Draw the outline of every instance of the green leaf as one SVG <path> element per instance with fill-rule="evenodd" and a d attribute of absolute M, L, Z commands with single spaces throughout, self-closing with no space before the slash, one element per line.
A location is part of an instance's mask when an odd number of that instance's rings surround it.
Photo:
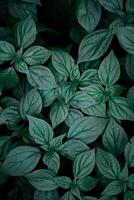
<path fill-rule="evenodd" d="M 102 84 L 106 86 L 110 86 L 117 82 L 118 78 L 119 80 L 120 74 L 120 66 L 118 61 L 113 51 L 111 51 L 108 55 L 102 62 L 100 66 L 98 71 L 99 77 L 100 80 Z"/>
<path fill-rule="evenodd" d="M 99 3 L 107 10 L 113 13 L 116 13 L 120 15 L 122 12 L 120 11 L 123 11 L 123 0 L 99 0 Z"/>
<path fill-rule="evenodd" d="M 119 182 L 121 181 L 116 180 L 114 181 L 113 181 L 107 185 L 107 186 L 102 193 L 104 195 L 112 195 L 110 196 L 116 195 L 122 192 L 123 188 L 121 183 Z"/>
<path fill-rule="evenodd" d="M 17 74 L 14 69 L 15 68 L 10 67 L 6 69 L 0 71 L 0 83 L 2 83 L 4 88 L 5 89 L 9 89 L 14 87 L 18 84 L 19 80 L 19 78 Z"/>
<path fill-rule="evenodd" d="M 26 175 L 25 176 L 32 186 L 41 191 L 50 191 L 55 190 L 58 186 L 58 185 L 55 181 L 56 178 L 54 173 L 52 171 L 44 169 L 39 169 L 37 170 L 36 170 Z"/>
<path fill-rule="evenodd" d="M 134 112 L 134 86 L 132 86 L 128 91 L 127 96 L 127 100 L 130 107 L 133 112 Z"/>
<path fill-rule="evenodd" d="M 87 176 L 83 178 L 78 180 L 77 183 L 78 186 L 81 191 L 89 191 L 93 189 L 96 185 L 97 184 L 97 180 L 94 178 L 90 176 Z"/>
<path fill-rule="evenodd" d="M 73 59 L 67 52 L 61 51 L 53 51 L 52 54 L 52 64 L 55 69 L 61 74 L 67 76 L 69 76 L 71 72 L 71 71 L 75 64 Z"/>
<path fill-rule="evenodd" d="M 82 112 L 86 114 L 87 115 L 94 117 L 104 117 L 105 119 L 106 115 L 106 104 L 104 103 L 100 103 L 102 104 L 98 104 L 88 107 L 90 108 L 82 109 Z"/>
<path fill-rule="evenodd" d="M 30 67 L 28 72 L 26 73 L 27 77 L 28 80 L 30 84 L 34 87 L 36 87 L 41 90 L 45 90 L 52 89 L 57 87 L 57 84 L 55 80 L 54 76 L 50 70 L 50 69 L 44 66 L 38 65 L 34 66 L 32 66 Z"/>
<path fill-rule="evenodd" d="M 60 187 L 65 189 L 69 189 L 71 185 L 72 182 L 70 178 L 65 176 L 61 176 L 56 178 L 56 182 L 59 186 Z"/>
<path fill-rule="evenodd" d="M 73 165 L 73 174 L 75 178 L 79 178 L 80 179 L 87 176 L 88 175 L 93 171 L 95 164 L 95 150 L 93 149 L 94 150 L 86 151 L 78 155 L 75 159 Z"/>
<path fill-rule="evenodd" d="M 134 118 L 134 114 L 130 108 L 126 98 L 122 97 L 112 97 L 112 98 L 109 102 L 109 110 L 112 116 L 118 119 L 123 120 L 132 120 L 133 122 Z"/>
<path fill-rule="evenodd" d="M 15 29 L 15 35 L 18 47 L 20 47 L 24 49 L 31 45 L 34 41 L 35 41 L 37 32 L 36 27 L 36 25 L 34 21 L 31 17 L 27 17 L 27 18 L 20 21 L 16 24 Z"/>
<path fill-rule="evenodd" d="M 23 73 L 27 73 L 28 69 L 28 67 L 26 63 L 22 61 L 21 62 L 15 63 L 15 68 L 18 72 Z"/>
<path fill-rule="evenodd" d="M 40 150 L 35 147 L 27 146 L 20 146 L 18 147 L 17 147 L 11 151 L 10 152 L 7 156 L 4 162 L 4 164 L 3 166 L 6 173 L 12 176 L 20 176 L 24 175 L 29 172 L 33 170 L 36 166 L 39 161 L 41 156 L 40 151 Z"/>
<path fill-rule="evenodd" d="M 101 7 L 98 2 L 97 2 L 93 0 L 78 0 L 76 4 L 76 14 L 79 24 L 85 29 L 89 32 L 93 31 L 96 27 L 99 22 L 99 21 L 101 17 Z"/>
<path fill-rule="evenodd" d="M 22 118 L 24 119 L 28 116 L 26 115 L 31 115 L 35 116 L 39 114 L 40 114 L 40 113 L 42 109 L 42 101 L 41 97 L 39 93 L 36 89 L 33 89 L 31 90 L 27 93 L 25 95 L 21 100 L 20 102 L 19 109 L 20 113 Z"/>
<path fill-rule="evenodd" d="M 4 41 L 0 41 L 0 64 L 4 63 L 3 62 L 12 60 L 15 55 L 15 49 L 12 44 L 11 44 L 8 42 Z"/>
<path fill-rule="evenodd" d="M 103 135 L 102 142 L 106 150 L 112 153 L 117 156 L 123 153 L 128 140 L 127 137 L 125 130 L 113 119 L 111 119 Z"/>
<path fill-rule="evenodd" d="M 134 191 L 134 174 L 133 174 L 129 176 L 128 181 L 128 187 L 132 190 Z"/>
<path fill-rule="evenodd" d="M 66 124 L 70 127 L 73 122 L 78 119 L 82 117 L 83 117 L 83 113 L 80 111 L 76 109 L 70 108 L 69 111 L 68 115 L 65 121 Z"/>
<path fill-rule="evenodd" d="M 76 92 L 76 93 L 73 98 L 72 98 L 70 103 L 72 107 L 79 109 L 87 108 L 93 105 L 97 104 L 97 103 L 91 96 L 86 93 L 82 91 L 80 91 Z"/>
<path fill-rule="evenodd" d="M 67 192 L 59 199 L 62 200 L 75 200 L 75 199 L 72 194 L 71 192 Z"/>
<path fill-rule="evenodd" d="M 134 192 L 133 191 L 129 191 L 129 190 L 125 193 L 124 200 L 133 200 L 134 198 Z"/>
<path fill-rule="evenodd" d="M 65 120 L 68 114 L 68 107 L 64 102 L 56 101 L 51 107 L 51 109 L 49 115 L 50 119 L 52 123 L 53 128 L 54 128 Z"/>
<path fill-rule="evenodd" d="M 32 65 L 44 64 L 49 58 L 51 54 L 50 55 L 50 51 L 45 48 L 41 46 L 33 46 L 29 48 L 24 52 L 23 57 L 24 60 L 27 64 Z"/>
<path fill-rule="evenodd" d="M 120 166 L 117 160 L 112 154 L 100 149 L 97 149 L 96 159 L 96 163 L 99 170 L 103 176 L 113 180 L 118 178 L 120 174 Z"/>
<path fill-rule="evenodd" d="M 83 86 L 88 86 L 93 83 L 98 83 L 99 81 L 98 75 L 98 71 L 95 69 L 88 69 L 84 71 L 81 76 L 80 81 L 80 85 Z"/>
<path fill-rule="evenodd" d="M 57 191 L 56 190 L 50 191 L 42 191 L 36 190 L 34 194 L 34 200 L 59 200 L 59 196 Z"/>
<path fill-rule="evenodd" d="M 56 99 L 55 90 L 56 89 L 51 89 L 47 90 L 43 90 L 40 92 L 41 98 L 42 96 L 43 107 L 47 107 L 51 105 L 54 101 Z"/>
<path fill-rule="evenodd" d="M 125 66 L 126 71 L 129 77 L 133 82 L 134 80 L 134 69 L 133 65 L 134 61 L 134 55 L 131 54 L 127 54 Z"/>
<path fill-rule="evenodd" d="M 49 170 L 54 171 L 52 172 L 57 173 L 59 169 L 60 165 L 60 158 L 58 154 L 59 153 L 53 152 L 49 151 L 51 152 L 45 152 L 47 153 L 43 156 L 43 160 L 44 164 L 46 164 L 47 165 Z"/>
<path fill-rule="evenodd" d="M 50 144 L 50 148 L 57 150 L 59 150 L 59 149 L 63 142 L 64 137 L 65 139 L 66 134 L 61 134 L 63 135 L 60 135 L 52 139 L 51 138 Z"/>
<path fill-rule="evenodd" d="M 94 99 L 97 103 L 101 103 L 107 100 L 108 96 L 107 92 L 105 91 L 103 87 L 99 84 L 92 84 L 86 87 L 80 87 L 81 90 L 86 93 Z"/>
<path fill-rule="evenodd" d="M 81 140 L 83 142 L 87 144 L 91 143 L 97 139 L 102 133 L 103 132 L 108 121 L 107 120 L 107 119 L 91 117 L 82 117 L 74 121 L 74 122 L 70 128 L 67 136 L 68 138 Z"/>
<path fill-rule="evenodd" d="M 127 145 L 126 145 L 124 153 L 125 157 L 125 159 L 129 167 L 134 167 L 134 144 L 133 137 Z"/>
<path fill-rule="evenodd" d="M 126 89 L 125 87 L 117 84 L 113 85 L 108 88 L 108 90 L 110 94 L 110 96 L 118 96 L 123 93 Z"/>
<path fill-rule="evenodd" d="M 79 63 L 84 62 L 91 61 L 99 58 L 106 52 L 110 45 L 112 41 L 113 36 L 112 35 L 107 29 L 101 29 L 103 30 L 98 30 L 89 34 L 85 37 L 84 38 L 80 44 L 79 50 L 79 54 L 78 61 Z"/>
<path fill-rule="evenodd" d="M 71 140 L 67 140 L 63 145 L 61 145 L 60 149 L 60 153 L 65 156 L 70 157 L 68 158 L 73 159 L 78 155 L 83 152 L 90 149 L 89 148 L 85 143 L 84 143 L 78 140 L 73 139 L 69 139 Z"/>
<path fill-rule="evenodd" d="M 30 116 L 28 116 L 29 124 L 29 133 L 33 140 L 37 143 L 41 145 L 49 145 L 50 142 L 53 137 L 54 134 L 52 129 L 50 125 L 44 120 L 40 119 Z"/>
<path fill-rule="evenodd" d="M 117 34 L 118 39 L 121 46 L 124 50 L 131 54 L 134 54 L 134 27 L 130 26 L 126 26 L 126 27 L 119 28 Z"/>
<path fill-rule="evenodd" d="M 19 112 L 18 106 L 14 105 L 16 106 L 10 106 L 4 109 L 1 114 L 0 117 L 1 117 L 0 121 L 1 121 L 5 122 L 3 123 L 9 125 L 13 125 L 13 124 L 18 122 L 22 119 Z"/>

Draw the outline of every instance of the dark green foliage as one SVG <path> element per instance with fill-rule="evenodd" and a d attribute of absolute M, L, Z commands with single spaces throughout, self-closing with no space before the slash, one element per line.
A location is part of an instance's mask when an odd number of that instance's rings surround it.
<path fill-rule="evenodd" d="M 0 0 L 0 7 L 0 200 L 134 200 L 134 138 L 133 134 L 134 116 L 134 6 L 134 0 Z"/>

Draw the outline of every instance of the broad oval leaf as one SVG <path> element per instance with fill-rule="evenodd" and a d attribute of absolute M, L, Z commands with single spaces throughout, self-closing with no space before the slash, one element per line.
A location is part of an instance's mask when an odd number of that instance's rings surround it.
<path fill-rule="evenodd" d="M 49 151 L 51 152 L 46 152 L 46 153 L 43 157 L 43 161 L 45 165 L 47 165 L 49 170 L 54 171 L 52 172 L 57 173 L 59 169 L 60 165 L 60 158 L 58 153 L 57 152 L 53 152 Z"/>
<path fill-rule="evenodd" d="M 33 185 L 37 190 L 44 191 L 50 191 L 55 190 L 58 186 L 58 185 L 55 181 L 55 173 L 52 172 L 52 171 L 44 169 L 39 169 L 37 170 L 36 170 L 30 173 L 25 176 L 32 186 Z"/>
<path fill-rule="evenodd" d="M 74 121 L 74 122 L 70 128 L 67 136 L 68 138 L 72 138 L 80 140 L 83 142 L 87 144 L 91 143 L 97 139 L 102 133 L 103 132 L 108 121 L 107 119 L 91 117 L 82 117 Z"/>
<path fill-rule="evenodd" d="M 73 174 L 75 178 L 80 178 L 78 179 L 85 177 L 91 173 L 95 165 L 95 150 L 93 149 L 94 150 L 86 151 L 78 155 L 75 159 L 73 165 Z"/>
<path fill-rule="evenodd" d="M 50 125 L 44 120 L 40 119 L 30 116 L 28 116 L 29 124 L 29 131 L 30 135 L 35 142 L 42 145 L 49 145 L 50 141 L 53 137 L 54 134 L 52 129 Z"/>
<path fill-rule="evenodd" d="M 101 15 L 101 7 L 98 2 L 97 2 L 93 0 L 78 0 L 76 4 L 76 13 L 79 24 L 85 29 L 89 32 L 93 31 L 99 22 Z"/>
<path fill-rule="evenodd" d="M 105 149 L 114 154 L 118 156 L 119 155 L 124 152 L 124 150 L 128 140 L 125 130 L 113 119 L 112 118 L 108 125 L 103 135 L 103 137 L 102 141 L 105 148 Z"/>
<path fill-rule="evenodd" d="M 27 115 L 33 115 L 33 116 L 37 115 L 41 112 L 42 106 L 42 101 L 41 97 L 39 93 L 36 89 L 33 89 L 31 90 L 27 93 L 25 95 L 21 100 L 20 102 L 19 109 L 20 113 L 22 118 L 25 119 Z"/>
<path fill-rule="evenodd" d="M 30 84 L 34 87 L 36 87 L 41 90 L 45 90 L 55 88 L 57 87 L 57 84 L 55 80 L 54 76 L 51 71 L 47 67 L 39 65 L 35 65 L 37 66 L 32 66 L 30 67 L 28 72 L 26 72 L 27 78 Z"/>
<path fill-rule="evenodd" d="M 109 179 L 112 179 L 113 180 L 118 178 L 120 174 L 120 170 L 121 172 L 120 166 L 117 160 L 112 154 L 105 151 L 99 148 L 97 149 L 96 158 L 96 163 L 98 168 L 102 175 Z"/>
<path fill-rule="evenodd" d="M 90 33 L 86 36 L 84 38 L 80 44 L 79 50 L 79 54 L 78 61 L 79 63 L 84 62 L 91 61 L 99 58 L 106 52 L 110 45 L 112 41 L 113 35 L 106 29 L 101 29 L 103 30 L 98 30 L 94 32 Z"/>
<path fill-rule="evenodd" d="M 64 144 L 60 146 L 60 153 L 65 156 L 66 156 L 71 159 L 73 159 L 78 155 L 83 152 L 90 149 L 89 148 L 85 143 L 84 143 L 78 140 L 74 139 L 70 139 L 68 140 L 67 140 Z"/>
<path fill-rule="evenodd" d="M 58 125 L 65 120 L 68 114 L 68 107 L 64 102 L 56 101 L 51 107 L 51 109 L 49 115 L 50 119 L 52 123 L 52 127 L 54 128 Z"/>
<path fill-rule="evenodd" d="M 4 41 L 0 41 L 0 64 L 1 64 L 6 61 L 12 60 L 14 58 L 15 54 L 15 47 L 14 49 L 13 45 L 8 42 Z"/>
<path fill-rule="evenodd" d="M 37 32 L 36 27 L 36 25 L 34 21 L 31 17 L 27 17 L 27 18 L 20 21 L 16 24 L 15 29 L 15 34 L 17 42 L 18 47 L 20 47 L 24 49 L 31 45 L 34 41 L 35 41 Z"/>
<path fill-rule="evenodd" d="M 123 120 L 130 120 L 134 121 L 134 111 L 133 113 L 128 103 L 126 98 L 122 97 L 112 97 L 112 98 L 109 102 L 109 110 L 112 116 L 118 119 Z"/>
<path fill-rule="evenodd" d="M 77 181 L 77 184 L 80 190 L 83 191 L 89 191 L 93 189 L 96 185 L 97 184 L 97 180 L 94 178 L 90 176 L 85 176 L 87 177 L 81 178 Z"/>
<path fill-rule="evenodd" d="M 53 66 L 56 70 L 57 71 L 61 74 L 67 76 L 69 76 L 73 67 L 75 64 L 73 59 L 67 52 L 61 51 L 53 51 L 52 54 L 52 64 Z"/>
<path fill-rule="evenodd" d="M 10 151 L 10 152 L 7 156 L 4 162 L 3 166 L 6 171 L 6 173 L 12 176 L 20 176 L 24 175 L 29 172 L 33 170 L 36 166 L 39 161 L 41 156 L 40 151 L 38 148 L 29 146 L 20 146 Z"/>
<path fill-rule="evenodd" d="M 120 66 L 118 61 L 113 51 L 111 51 L 107 57 L 103 60 L 100 66 L 98 71 L 99 77 L 100 80 L 102 84 L 106 86 L 110 86 L 117 82 L 118 78 L 119 80 L 120 74 Z"/>
<path fill-rule="evenodd" d="M 123 49 L 129 53 L 134 55 L 134 27 L 130 26 L 126 26 L 126 27 L 119 28 L 117 34 L 118 39 L 120 44 Z"/>
<path fill-rule="evenodd" d="M 27 64 L 32 65 L 44 64 L 49 58 L 51 54 L 50 55 L 50 51 L 45 48 L 41 46 L 33 46 L 29 48 L 24 52 L 23 57 L 24 60 Z"/>

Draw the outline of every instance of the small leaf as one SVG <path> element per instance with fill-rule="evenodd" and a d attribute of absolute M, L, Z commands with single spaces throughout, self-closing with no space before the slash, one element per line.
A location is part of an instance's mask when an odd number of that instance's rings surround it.
<path fill-rule="evenodd" d="M 84 38 L 80 44 L 79 50 L 79 54 L 78 61 L 79 63 L 84 62 L 91 61 L 99 58 L 106 52 L 110 45 L 112 41 L 113 35 L 106 29 L 101 29 L 103 30 L 98 30 L 89 34 L 86 36 Z"/>
<path fill-rule="evenodd" d="M 49 151 L 51 152 L 45 152 L 47 153 L 43 156 L 43 160 L 44 164 L 46 164 L 47 165 L 49 170 L 54 171 L 52 172 L 57 173 L 59 169 L 60 165 L 60 158 L 58 154 L 59 153 L 53 152 Z"/>
<path fill-rule="evenodd" d="M 81 191 L 89 191 L 93 189 L 96 185 L 97 184 L 97 180 L 94 178 L 90 176 L 87 176 L 83 178 L 78 180 L 77 183 L 78 186 Z"/>
<path fill-rule="evenodd" d="M 78 155 L 75 159 L 73 165 L 73 173 L 74 177 L 81 179 L 81 178 L 85 177 L 92 172 L 93 169 L 95 164 L 95 153 L 94 148 L 93 150 L 87 151 L 84 152 Z"/>
<path fill-rule="evenodd" d="M 65 156 L 70 157 L 68 158 L 73 159 L 78 155 L 83 152 L 90 149 L 89 148 L 85 143 L 84 143 L 78 140 L 73 139 L 69 139 L 71 140 L 67 140 L 63 145 L 61 145 L 60 149 L 60 153 Z"/>
<path fill-rule="evenodd" d="M 71 185 L 72 182 L 70 178 L 65 176 L 61 176 L 56 178 L 56 182 L 59 186 L 60 187 L 65 189 L 69 189 Z"/>
<path fill-rule="evenodd" d="M 134 121 L 134 114 L 130 108 L 126 98 L 122 97 L 112 97 L 112 98 L 109 102 L 109 110 L 112 116 L 118 119 L 123 120 L 130 120 Z"/>
<path fill-rule="evenodd" d="M 50 89 L 48 90 L 44 90 L 40 91 L 40 94 L 42 98 L 43 106 L 43 107 L 47 107 L 51 105 L 54 101 L 56 99 L 55 90 L 56 89 Z"/>
<path fill-rule="evenodd" d="M 15 47 L 14 49 L 13 45 L 8 42 L 4 41 L 0 41 L 0 64 L 1 64 L 6 61 L 9 61 L 13 59 L 15 55 Z"/>
<path fill-rule="evenodd" d="M 56 178 L 54 173 L 52 171 L 44 169 L 39 169 L 37 170 L 36 170 L 30 173 L 25 176 L 32 186 L 41 191 L 50 191 L 55 190 L 58 186 L 58 185 L 55 181 Z"/>
<path fill-rule="evenodd" d="M 99 72 L 95 69 L 88 69 L 84 71 L 81 76 L 80 81 L 80 85 L 83 86 L 89 86 L 90 84 L 97 83 L 99 82 L 98 73 Z"/>
<path fill-rule="evenodd" d="M 35 147 L 27 146 L 21 146 L 17 147 L 11 151 L 10 152 L 7 156 L 4 162 L 4 164 L 3 166 L 6 171 L 6 173 L 12 176 L 20 176 L 24 175 L 29 172 L 33 170 L 36 166 L 39 161 L 41 156 L 40 151 L 40 150 Z"/>
<path fill-rule="evenodd" d="M 119 155 L 123 153 L 128 140 L 127 137 L 125 130 L 113 119 L 112 118 L 108 125 L 103 135 L 103 139 L 102 140 L 103 144 L 106 149 L 107 150 L 112 153 L 118 156 Z"/>
<path fill-rule="evenodd" d="M 71 138 L 81 140 L 83 142 L 87 144 L 91 143 L 97 139 L 102 133 L 104 130 L 107 123 L 107 119 L 91 117 L 85 117 L 85 116 L 76 120 L 72 125 L 69 130 L 67 137 L 73 139 Z"/>
<path fill-rule="evenodd" d="M 126 27 L 119 28 L 117 34 L 118 39 L 120 44 L 123 49 L 129 53 L 134 55 L 134 27 L 130 26 L 126 26 Z"/>
<path fill-rule="evenodd" d="M 80 91 L 76 92 L 76 93 L 73 98 L 72 98 L 70 103 L 72 107 L 79 109 L 87 108 L 93 105 L 97 104 L 97 102 L 89 95 L 82 91 Z"/>
<path fill-rule="evenodd" d="M 67 192 L 59 199 L 62 200 L 75 200 L 75 198 L 74 198 L 72 193 L 71 192 Z"/>
<path fill-rule="evenodd" d="M 112 154 L 100 149 L 97 150 L 96 159 L 96 163 L 98 168 L 102 175 L 108 178 L 113 180 L 118 178 L 120 173 L 120 166 L 118 162 L 114 156 Z"/>
<path fill-rule="evenodd" d="M 35 41 L 37 32 L 36 27 L 36 25 L 34 21 L 31 17 L 27 17 L 27 18 L 20 21 L 16 24 L 15 29 L 15 34 L 17 42 L 18 47 L 25 49 L 26 48 L 29 46 Z"/>
<path fill-rule="evenodd" d="M 73 59 L 67 52 L 61 51 L 53 51 L 52 54 L 52 64 L 55 69 L 61 74 L 67 76 L 69 76 L 73 67 L 75 64 Z"/>
<path fill-rule="evenodd" d="M 111 51 L 107 57 L 103 60 L 99 68 L 98 72 L 101 83 L 106 86 L 110 86 L 117 82 L 118 78 L 119 80 L 120 74 L 120 66 L 118 61 L 113 51 Z"/>
<path fill-rule="evenodd" d="M 107 186 L 102 193 L 104 195 L 112 195 L 110 196 L 116 195 L 122 192 L 123 188 L 120 182 L 118 181 L 112 181 L 111 183 L 107 185 Z"/>
<path fill-rule="evenodd" d="M 27 93 L 25 95 L 21 100 L 20 102 L 19 109 L 20 113 L 22 118 L 25 119 L 27 115 L 31 115 L 35 116 L 39 114 L 40 114 L 40 113 L 42 109 L 42 101 L 41 97 L 39 93 L 36 89 L 33 89 L 31 90 Z"/>
<path fill-rule="evenodd" d="M 52 89 L 57 87 L 57 84 L 55 80 L 54 76 L 50 70 L 46 67 L 44 66 L 39 65 L 35 66 L 32 66 L 30 67 L 28 72 L 26 73 L 27 77 L 27 78 L 29 82 L 33 87 L 37 87 L 38 89 L 42 90 L 46 89 L 44 90 Z"/>
<path fill-rule="evenodd" d="M 89 32 L 93 31 L 99 22 L 101 15 L 101 8 L 98 2 L 96 2 L 93 0 L 78 0 L 76 6 L 76 14 L 79 24 L 85 29 Z"/>
<path fill-rule="evenodd" d="M 53 128 L 54 128 L 58 125 L 65 120 L 68 114 L 68 106 L 62 102 L 56 101 L 52 106 L 49 114 L 50 118 L 50 119 L 52 123 Z"/>
<path fill-rule="evenodd" d="M 24 73 L 27 73 L 28 69 L 28 67 L 26 63 L 22 61 L 21 62 L 15 63 L 15 68 L 18 72 L 26 74 Z"/>
<path fill-rule="evenodd" d="M 76 109 L 70 108 L 69 111 L 68 115 L 65 121 L 66 124 L 70 127 L 74 121 L 82 117 L 83 117 L 83 113 L 80 111 Z"/>
<path fill-rule="evenodd" d="M 49 58 L 51 54 L 50 55 L 50 51 L 45 48 L 41 46 L 33 46 L 29 48 L 24 52 L 23 57 L 24 60 L 27 64 L 32 65 L 44 64 Z"/>
<path fill-rule="evenodd" d="M 42 145 L 47 145 L 49 144 L 51 139 L 52 139 L 54 134 L 52 129 L 50 125 L 44 120 L 40 119 L 30 116 L 28 116 L 29 124 L 29 131 L 30 135 L 35 142 Z"/>

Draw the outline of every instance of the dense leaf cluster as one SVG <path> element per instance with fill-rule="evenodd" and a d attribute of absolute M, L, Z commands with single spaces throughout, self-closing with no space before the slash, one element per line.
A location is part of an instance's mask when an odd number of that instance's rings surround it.
<path fill-rule="evenodd" d="M 0 200 L 75 200 L 134 200 L 134 138 L 133 133 L 134 109 L 134 88 L 133 84 L 134 78 L 134 0 L 128 0 L 16 0 L 0 0 L 0 7 L 0 123 Z"/>

